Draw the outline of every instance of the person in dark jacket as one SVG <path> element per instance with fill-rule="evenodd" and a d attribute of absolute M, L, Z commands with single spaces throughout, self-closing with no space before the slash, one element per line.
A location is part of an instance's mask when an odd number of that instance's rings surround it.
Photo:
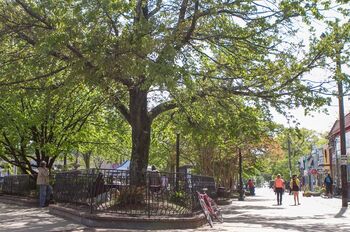
<path fill-rule="evenodd" d="M 326 188 L 326 194 L 330 199 L 332 196 L 332 191 L 333 181 L 329 173 L 328 173 L 326 177 L 325 176 L 324 184 Z"/>

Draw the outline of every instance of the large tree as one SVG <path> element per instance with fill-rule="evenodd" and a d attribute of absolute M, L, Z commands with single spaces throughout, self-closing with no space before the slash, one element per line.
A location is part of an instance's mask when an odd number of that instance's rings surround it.
<path fill-rule="evenodd" d="M 216 0 L 129 0 L 3 0 L 0 5 L 1 58 L 2 72 L 0 77 L 2 86 L 21 83 L 27 85 L 38 79 L 43 79 L 66 70 L 70 78 L 85 81 L 92 86 L 99 85 L 108 94 L 112 95 L 115 106 L 131 126 L 132 134 L 131 171 L 135 177 L 141 177 L 138 172 L 146 170 L 148 164 L 152 122 L 159 114 L 180 106 L 182 102 L 194 102 L 200 97 L 234 95 L 246 96 L 249 104 L 269 104 L 280 109 L 284 107 L 307 106 L 317 106 L 324 103 L 323 99 L 311 91 L 310 85 L 302 79 L 302 74 L 314 67 L 321 54 L 317 52 L 304 56 L 296 51 L 298 47 L 283 40 L 285 36 L 293 35 L 296 28 L 291 23 L 291 18 L 301 15 L 306 16 L 308 10 L 314 9 L 315 5 L 307 5 L 302 1 L 267 1 L 262 4 L 258 1 Z M 141 183 L 142 178 L 136 178 L 135 183 Z M 58 81 L 55 85 L 63 84 Z"/>

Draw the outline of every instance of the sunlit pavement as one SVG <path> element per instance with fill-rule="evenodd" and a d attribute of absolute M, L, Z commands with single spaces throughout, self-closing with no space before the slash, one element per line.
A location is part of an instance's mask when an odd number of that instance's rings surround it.
<path fill-rule="evenodd" d="M 170 231 L 184 231 L 188 232 L 201 231 L 265 232 L 294 232 L 298 231 L 305 232 L 316 232 L 323 231 L 327 232 L 350 231 L 350 210 L 341 209 L 341 199 L 326 199 L 319 197 L 309 197 L 307 198 L 300 196 L 301 205 L 294 206 L 293 197 L 287 194 L 283 194 L 283 202 L 282 206 L 278 206 L 273 192 L 269 189 L 256 189 L 256 196 L 252 197 L 248 197 L 243 201 L 234 200 L 231 205 L 222 207 L 224 215 L 224 223 L 215 223 L 213 229 L 206 225 L 200 228 L 185 230 L 167 230 Z M 48 214 L 47 209 L 32 209 L 10 205 L 0 204 L 0 231 L 100 231 L 114 231 L 119 232 L 134 231 L 136 230 L 99 229 L 89 228 Z"/>

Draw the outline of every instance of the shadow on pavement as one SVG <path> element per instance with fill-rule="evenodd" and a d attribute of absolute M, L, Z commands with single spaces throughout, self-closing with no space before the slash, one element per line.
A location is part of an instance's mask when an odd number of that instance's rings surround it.
<path fill-rule="evenodd" d="M 35 208 L 30 208 L 23 206 L 0 204 L 0 232 L 4 231 L 19 232 L 27 232 L 62 231 L 80 231 L 85 228 L 84 226 L 59 218 L 53 216 L 49 214 L 47 209 Z"/>

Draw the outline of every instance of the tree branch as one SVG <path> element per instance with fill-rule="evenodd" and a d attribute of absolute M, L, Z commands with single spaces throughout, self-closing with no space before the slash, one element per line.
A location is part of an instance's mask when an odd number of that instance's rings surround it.
<path fill-rule="evenodd" d="M 68 66 L 64 66 L 49 73 L 41 75 L 38 76 L 30 79 L 16 81 L 10 82 L 0 82 L 0 86 L 5 86 L 14 85 L 22 83 L 30 82 L 45 78 L 49 77 L 58 73 L 66 69 L 67 67 Z"/>
<path fill-rule="evenodd" d="M 178 105 L 174 100 L 170 100 L 172 101 L 165 102 L 158 105 L 152 109 L 149 113 L 150 122 L 151 121 L 153 121 L 156 117 L 162 113 L 176 108 Z"/>
<path fill-rule="evenodd" d="M 124 117 L 128 122 L 130 125 L 131 123 L 131 117 L 129 109 L 125 106 L 121 100 L 118 95 L 118 93 L 116 93 L 114 99 L 114 106 L 118 108 L 119 111 Z"/>
<path fill-rule="evenodd" d="M 28 14 L 32 17 L 38 20 L 42 23 L 46 25 L 47 27 L 47 29 L 53 29 L 55 28 L 42 17 L 38 14 L 33 11 L 28 5 L 19 0 L 15 0 L 25 11 Z"/>
<path fill-rule="evenodd" d="M 148 14 L 148 18 L 152 17 L 153 16 L 158 12 L 159 12 L 159 11 L 161 8 L 162 0 L 157 0 L 156 7 Z"/>

